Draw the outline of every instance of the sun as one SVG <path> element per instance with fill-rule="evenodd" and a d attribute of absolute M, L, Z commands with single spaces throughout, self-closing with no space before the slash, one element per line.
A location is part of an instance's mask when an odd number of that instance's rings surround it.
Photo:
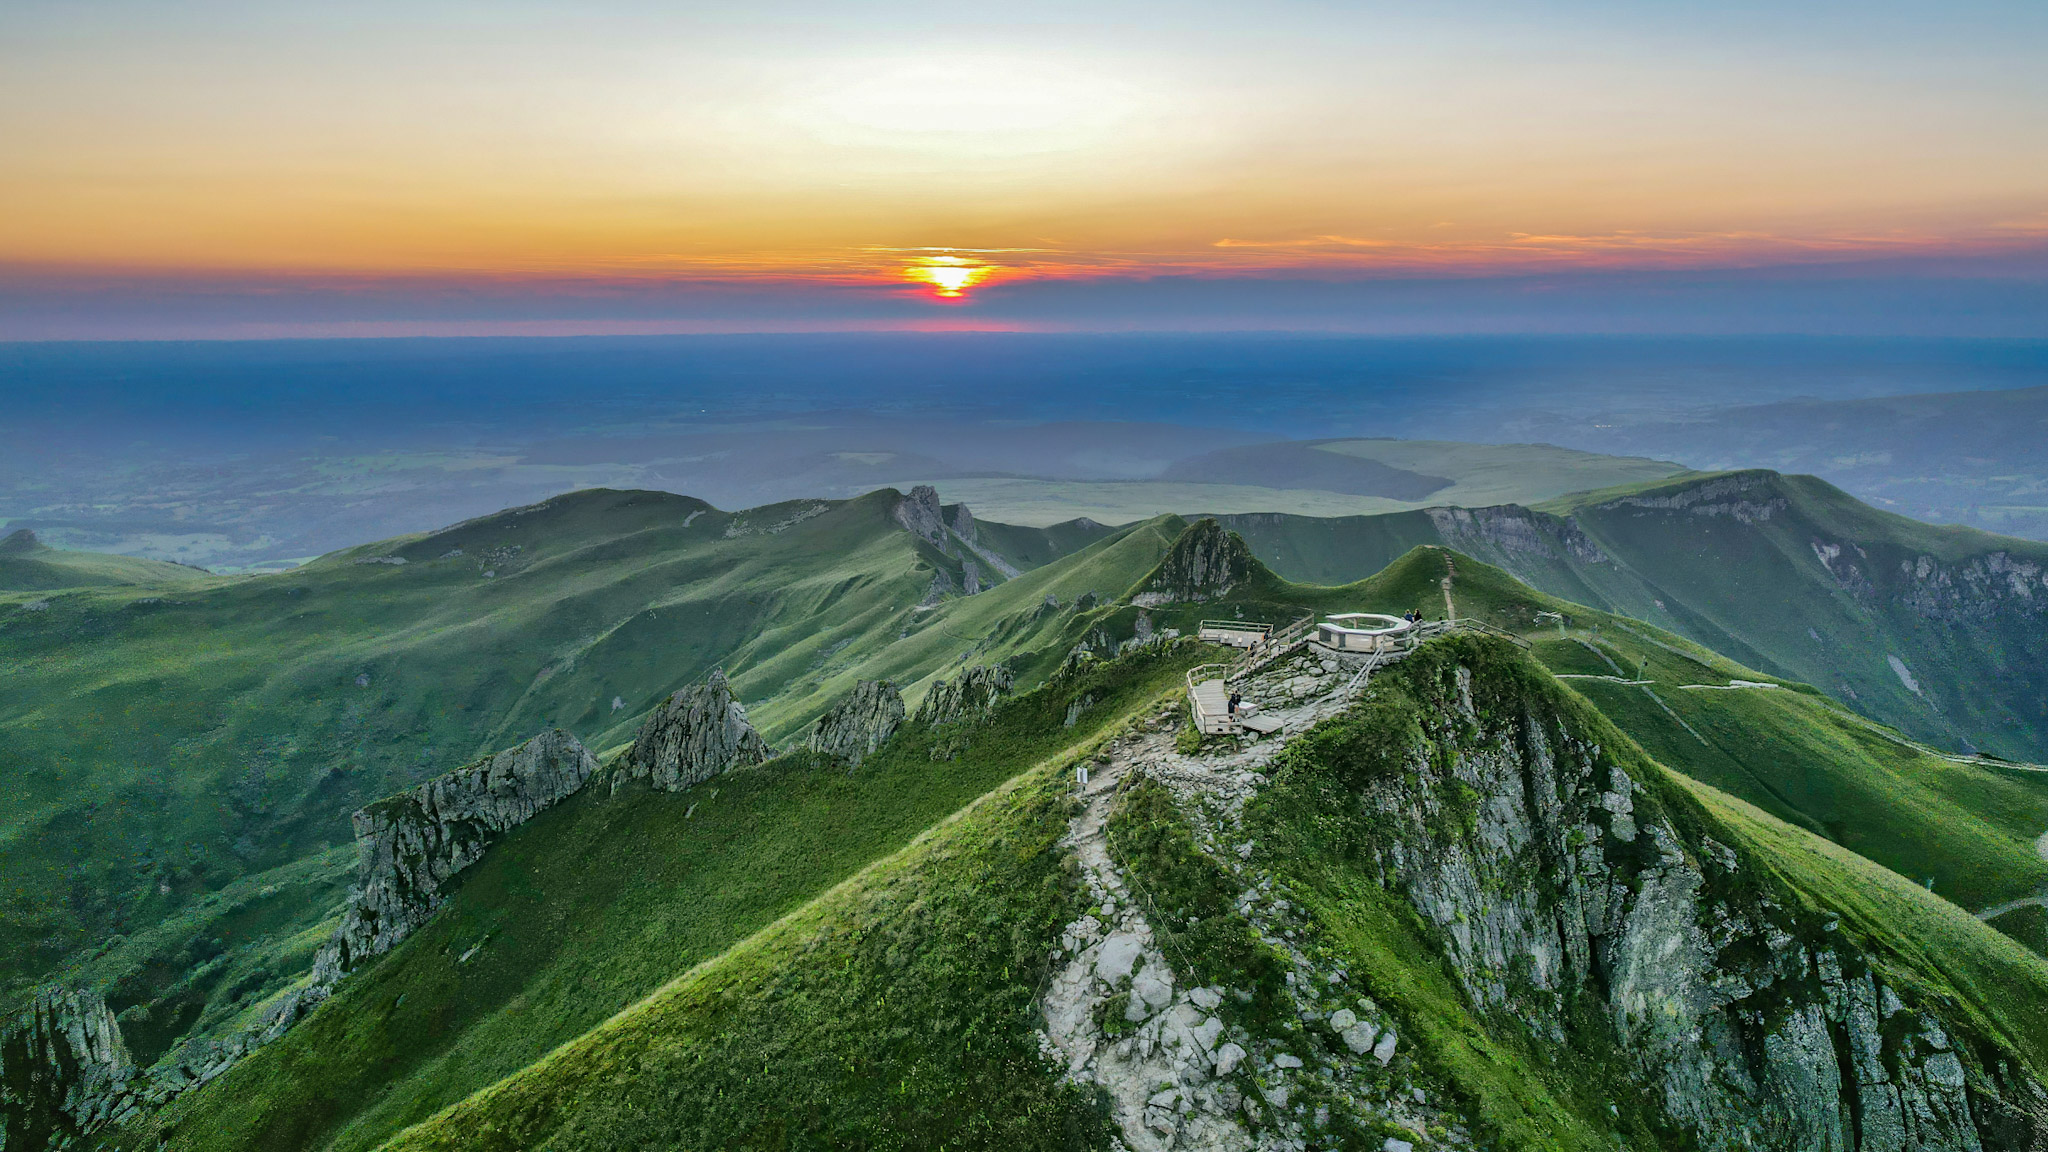
<path fill-rule="evenodd" d="M 964 300 L 973 287 L 988 277 L 996 268 L 992 265 L 958 256 L 936 255 L 924 257 L 904 270 L 907 278 L 930 286 L 934 296 L 941 299 Z"/>

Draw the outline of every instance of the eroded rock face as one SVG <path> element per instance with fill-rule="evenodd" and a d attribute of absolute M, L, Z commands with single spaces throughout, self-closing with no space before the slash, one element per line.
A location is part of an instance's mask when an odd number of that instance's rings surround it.
<path fill-rule="evenodd" d="M 1446 545 L 1476 557 L 1496 556 L 1504 561 L 1526 558 L 1555 559 L 1575 559 L 1589 563 L 1611 563 L 1611 558 L 1570 519 L 1551 516 L 1512 505 L 1472 509 L 1444 507 L 1424 510 Z"/>
<path fill-rule="evenodd" d="M 1789 508 L 1789 502 L 1778 489 L 1776 474 L 1758 471 L 1740 473 L 1690 486 L 1669 494 L 1625 496 L 1598 506 L 1602 510 L 1637 508 L 1649 510 L 1681 511 L 1693 516 L 1706 518 L 1730 517 L 1746 524 L 1764 522 Z"/>
<path fill-rule="evenodd" d="M 949 542 L 942 509 L 936 489 L 929 485 L 917 485 L 898 503 L 893 511 L 894 518 L 913 534 L 950 554 Z"/>
<path fill-rule="evenodd" d="M 680 791 L 731 769 L 760 763 L 772 757 L 773 751 L 749 723 L 744 708 L 734 696 L 723 673 L 714 671 L 705 683 L 679 690 L 645 723 L 615 776 L 614 787 L 626 779 L 645 779 L 657 790 Z"/>
<path fill-rule="evenodd" d="M 1838 926 L 1778 902 L 1767 879 L 1746 874 L 1760 866 L 1678 822 L 1597 745 L 1550 717 L 1495 702 L 1475 709 L 1472 674 L 1460 667 L 1438 690 L 1426 724 L 1439 753 L 1416 747 L 1404 769 L 1370 785 L 1362 801 L 1381 829 L 1372 849 L 1390 885 L 1407 894 L 1475 1003 L 1551 1042 L 1565 1043 L 1574 1025 L 1569 1005 L 1598 1002 L 1635 1074 L 1702 1149 L 1979 1149 L 1981 1125 L 1992 1115 L 2029 1116 L 2018 1085 L 1999 1088 L 1997 1070 L 1975 1069 L 1934 1012 L 1886 981 Z"/>
<path fill-rule="evenodd" d="M 1224 529 L 1215 519 L 1204 519 L 1186 528 L 1170 547 L 1167 554 L 1133 602 L 1145 607 L 1168 603 L 1198 602 L 1220 598 L 1255 572 L 1257 563 L 1241 537 Z"/>
<path fill-rule="evenodd" d="M 582 788 L 597 767 L 595 758 L 572 734 L 551 729 L 518 746 L 368 806 L 354 814 L 352 822 L 357 843 L 359 887 L 335 935 L 316 962 L 316 979 L 337 977 L 368 958 L 390 950 L 430 917 L 441 902 L 441 884 L 480 857 L 501 835 Z"/>
<path fill-rule="evenodd" d="M 817 721 L 807 743 L 812 751 L 846 762 L 851 767 L 857 767 L 865 757 L 880 748 L 904 721 L 907 710 L 900 691 L 889 681 L 860 681 L 854 690 Z"/>
<path fill-rule="evenodd" d="M 916 718 L 926 724 L 937 725 L 977 719 L 988 711 L 1000 697 L 1008 693 L 1013 686 L 1014 676 L 1010 669 L 1000 666 L 976 666 L 967 669 L 954 681 L 937 681 L 921 703 Z"/>
<path fill-rule="evenodd" d="M 40 990 L 26 1008 L 0 1031 L 0 1149 L 28 1152 L 77 1146 L 83 1136 L 132 1109 L 128 1092 L 135 1070 L 112 1013 L 100 997 L 90 992 L 49 988 Z"/>

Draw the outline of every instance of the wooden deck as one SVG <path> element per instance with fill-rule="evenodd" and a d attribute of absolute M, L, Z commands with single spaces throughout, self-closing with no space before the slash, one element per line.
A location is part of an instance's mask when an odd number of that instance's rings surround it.
<path fill-rule="evenodd" d="M 1204 735 L 1225 735 L 1236 731 L 1236 724 L 1228 709 L 1229 690 L 1225 680 L 1219 677 L 1199 681 L 1192 684 L 1191 693 L 1201 731 Z"/>
<path fill-rule="evenodd" d="M 1199 623 L 1198 638 L 1205 642 L 1218 643 L 1242 649 L 1250 649 L 1264 641 L 1272 634 L 1272 625 L 1260 622 L 1204 620 Z"/>

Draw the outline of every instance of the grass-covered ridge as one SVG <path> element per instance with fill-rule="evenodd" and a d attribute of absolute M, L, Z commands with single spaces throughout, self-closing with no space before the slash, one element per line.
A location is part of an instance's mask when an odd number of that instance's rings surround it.
<path fill-rule="evenodd" d="M 783 744 L 863 675 L 917 681 L 980 646 L 990 662 L 1036 647 L 1038 676 L 1058 664 L 1080 591 L 1032 571 L 1017 589 L 919 609 L 933 577 L 932 562 L 891 514 L 899 497 L 888 490 L 850 501 L 805 501 L 729 514 L 684 496 L 586 490 L 431 533 L 349 549 L 285 573 L 156 587 L 74 588 L 35 595 L 34 610 L 0 608 L 0 750 L 12 802 L 0 817 L 0 880 L 6 929 L 0 936 L 0 1004 L 41 979 L 73 979 L 83 951 L 114 935 L 137 936 L 229 884 L 348 843 L 351 810 L 558 724 L 600 750 L 628 740 L 644 714 L 677 687 L 722 666 L 769 739 Z M 1117 567 L 1109 540 L 1102 596 L 1151 556 Z M 1040 541 L 1043 550 L 1085 539 L 1085 530 Z M 1042 613 L 1045 594 L 1061 591 L 1065 612 Z M 1065 566 L 1070 580 L 1083 581 L 1092 559 Z"/>
<path fill-rule="evenodd" d="M 1080 909 L 1076 886 L 1056 847 L 1068 817 L 1066 774 L 1056 768 L 1034 773 L 822 898 L 673 983 L 542 1062 L 397 1137 L 389 1149 L 476 1149 L 675 1147 L 991 1148 L 1054 1149 L 1103 1146 L 1106 1132 L 1095 1101 L 1060 1081 L 1037 1051 L 1035 994 L 1049 965 L 1047 943 Z"/>
<path fill-rule="evenodd" d="M 205 570 L 175 563 L 129 556 L 53 548 L 40 542 L 32 530 L 20 529 L 0 537 L 0 597 L 8 593 L 34 593 L 73 588 L 131 586 L 168 589 L 221 580 Z M 0 611 L 7 611 L 22 603 L 37 602 L 23 595 L 0 600 Z"/>
<path fill-rule="evenodd" d="M 1535 658 L 1599 706 L 1605 715 L 1666 765 L 1844 845 L 1974 910 L 2032 894 L 2048 884 L 2048 866 L 2034 844 L 2048 826 L 2048 773 L 1937 755 L 1803 684 L 1755 670 L 1664 629 L 1539 592 L 1503 570 L 1439 546 L 1414 546 L 1370 578 L 1337 587 L 1292 584 L 1266 572 L 1249 580 L 1222 603 L 1159 609 L 1159 621 L 1191 628 L 1199 617 L 1233 615 L 1280 622 L 1312 610 L 1446 613 L 1441 581 L 1450 575 L 1455 613 L 1526 637 Z M 1771 687 L 1726 687 L 1737 681 Z"/>
<path fill-rule="evenodd" d="M 1752 471 L 1685 475 L 1563 496 L 1535 507 L 1452 508 L 1335 518 L 1263 514 L 1224 517 L 1268 564 L 1292 579 L 1336 584 L 1376 572 L 1416 545 L 1444 545 L 1501 567 L 1554 596 L 1657 625 L 1758 670 L 1810 684 L 1873 718 L 1950 749 L 1978 748 L 2013 759 L 2048 760 L 2048 694 L 2035 670 L 2048 661 L 2048 545 L 1964 528 L 1926 524 L 1869 507 L 1817 478 Z"/>
<path fill-rule="evenodd" d="M 1053 683 L 1003 703 L 986 724 L 930 730 L 914 723 L 852 773 L 799 753 L 677 793 L 589 791 L 522 826 L 465 873 L 449 903 L 416 936 L 350 979 L 313 1017 L 203 1091 L 179 1103 L 143 1141 L 165 1135 L 176 1147 L 202 1149 L 365 1148 L 549 1054 L 699 963 L 708 962 L 1035 763 L 1063 767 L 1116 725 L 1173 689 L 1200 649 L 1154 646 L 1112 662 L 1085 662 Z"/>

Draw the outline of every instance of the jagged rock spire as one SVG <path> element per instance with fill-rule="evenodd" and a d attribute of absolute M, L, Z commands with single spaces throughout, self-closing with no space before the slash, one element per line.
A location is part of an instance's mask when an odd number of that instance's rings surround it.
<path fill-rule="evenodd" d="M 1003 666 L 977 666 L 966 669 L 955 681 L 937 681 L 921 703 L 916 717 L 920 722 L 936 725 L 977 718 L 992 708 L 997 699 L 1010 691 L 1014 683 L 1013 671 Z"/>
<path fill-rule="evenodd" d="M 812 751 L 844 761 L 851 767 L 857 767 L 865 757 L 880 748 L 904 721 L 907 711 L 901 693 L 893 683 L 886 681 L 860 681 L 855 689 L 818 720 L 807 743 Z"/>
<path fill-rule="evenodd" d="M 930 485 L 917 485 L 898 503 L 893 511 L 894 518 L 912 533 L 950 555 L 952 551 L 943 516 L 943 512 L 936 489 Z"/>
<path fill-rule="evenodd" d="M 112 1013 L 99 995 L 90 991 L 50 987 L 38 990 L 25 1008 L 0 1029 L 0 1149 L 37 1149 L 69 1146 L 74 1138 L 100 1127 L 131 1104 L 125 1097 L 136 1070 Z"/>
<path fill-rule="evenodd" d="M 744 707 L 736 699 L 723 672 L 714 670 L 704 683 L 679 690 L 643 725 L 615 780 L 645 779 L 658 790 L 679 791 L 733 768 L 761 763 L 774 753 L 747 720 Z"/>

